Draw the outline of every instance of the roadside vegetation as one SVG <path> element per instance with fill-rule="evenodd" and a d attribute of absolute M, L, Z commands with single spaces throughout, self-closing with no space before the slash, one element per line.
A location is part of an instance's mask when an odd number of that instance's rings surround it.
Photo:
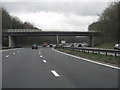
<path fill-rule="evenodd" d="M 77 51 L 70 49 L 56 48 L 57 50 L 67 53 L 78 56 L 92 60 L 101 62 L 106 63 L 117 65 L 120 65 L 120 57 L 110 56 L 103 55 L 97 54 L 88 53 Z"/>
<path fill-rule="evenodd" d="M 38 28 L 34 26 L 34 25 L 29 22 L 25 22 L 21 21 L 18 17 L 14 16 L 11 16 L 8 11 L 4 8 L 2 8 L 2 30 L 7 29 L 38 29 Z"/>
<path fill-rule="evenodd" d="M 107 46 L 107 48 L 111 48 L 111 44 L 113 44 L 120 43 L 120 17 L 119 19 L 120 13 L 120 1 L 118 0 L 118 2 L 113 2 L 103 11 L 104 12 L 100 14 L 98 20 L 90 24 L 88 28 L 90 32 L 91 31 L 99 31 L 103 33 L 103 34 L 102 38 L 97 38 L 96 41 L 99 41 L 97 45 L 99 46 L 97 47 L 101 47 L 106 48 Z M 105 46 L 106 44 L 106 47 Z"/>
<path fill-rule="evenodd" d="M 39 29 L 36 27 L 31 23 L 27 21 L 25 22 L 21 21 L 18 17 L 10 15 L 8 11 L 4 8 L 2 8 L 2 31 L 6 29 Z M 23 46 L 25 42 L 25 44 L 31 42 L 31 40 L 32 38 L 34 42 L 36 39 L 34 39 L 31 37 L 26 37 L 28 38 L 22 37 L 20 38 L 23 40 L 22 44 Z M 8 46 L 8 38 L 6 38 L 2 37 L 2 46 L 4 47 Z M 39 41 L 39 38 L 36 40 Z"/>
<path fill-rule="evenodd" d="M 115 43 L 103 43 L 103 44 L 96 46 L 95 47 L 95 48 L 99 48 L 110 49 L 114 49 Z"/>

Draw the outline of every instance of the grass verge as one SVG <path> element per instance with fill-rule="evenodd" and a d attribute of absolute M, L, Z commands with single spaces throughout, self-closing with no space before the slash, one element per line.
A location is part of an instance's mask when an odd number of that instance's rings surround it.
<path fill-rule="evenodd" d="M 104 44 L 97 46 L 94 47 L 99 48 L 110 49 L 114 49 L 114 47 L 115 43 L 104 43 Z"/>
<path fill-rule="evenodd" d="M 66 53 L 67 53 L 78 56 L 89 59 L 96 61 L 107 63 L 117 65 L 118 66 L 119 65 L 120 67 L 120 57 L 108 56 L 103 55 L 99 54 L 86 53 L 84 52 L 77 51 L 70 49 L 57 48 L 55 49 Z"/>

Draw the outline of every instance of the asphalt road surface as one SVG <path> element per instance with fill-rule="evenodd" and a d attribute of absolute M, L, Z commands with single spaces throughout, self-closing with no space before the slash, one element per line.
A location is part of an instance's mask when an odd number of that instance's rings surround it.
<path fill-rule="evenodd" d="M 3 88 L 118 88 L 118 70 L 116 69 L 104 66 L 89 62 L 79 59 L 69 56 L 65 55 L 55 51 L 51 48 L 41 48 L 32 50 L 31 48 L 22 48 L 24 49 L 19 49 L 6 51 L 2 52 L 3 72 Z"/>

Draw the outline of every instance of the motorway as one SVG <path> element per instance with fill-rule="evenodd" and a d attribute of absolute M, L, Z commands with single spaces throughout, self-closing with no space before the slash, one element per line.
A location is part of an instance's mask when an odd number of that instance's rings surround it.
<path fill-rule="evenodd" d="M 81 59 L 66 55 L 63 54 L 55 51 L 54 49 L 50 48 L 40 48 L 36 50 L 35 49 L 33 50 L 30 48 L 22 48 L 24 49 L 7 50 L 2 52 L 3 72 L 3 78 L 2 87 L 5 88 L 118 88 L 118 69 L 113 68 L 97 64 L 85 61 Z"/>

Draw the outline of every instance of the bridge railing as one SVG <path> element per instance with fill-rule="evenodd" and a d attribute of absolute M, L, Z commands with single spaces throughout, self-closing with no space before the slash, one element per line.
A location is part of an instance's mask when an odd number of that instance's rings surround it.
<path fill-rule="evenodd" d="M 114 50 L 106 49 L 94 48 L 80 47 L 62 47 L 65 48 L 74 50 L 79 51 L 90 53 L 97 54 L 103 54 L 107 56 L 107 55 L 116 56 L 114 57 L 120 56 L 120 50 Z"/>
<path fill-rule="evenodd" d="M 39 29 L 9 29 L 5 30 L 2 31 L 6 32 L 41 32 L 41 30 Z"/>

